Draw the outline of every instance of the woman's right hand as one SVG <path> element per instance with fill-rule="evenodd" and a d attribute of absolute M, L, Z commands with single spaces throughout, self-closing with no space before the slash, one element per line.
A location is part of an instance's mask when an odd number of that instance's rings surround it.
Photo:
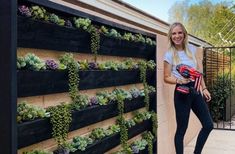
<path fill-rule="evenodd" d="M 186 84 L 190 82 L 190 80 L 188 79 L 177 79 L 177 84 Z"/>

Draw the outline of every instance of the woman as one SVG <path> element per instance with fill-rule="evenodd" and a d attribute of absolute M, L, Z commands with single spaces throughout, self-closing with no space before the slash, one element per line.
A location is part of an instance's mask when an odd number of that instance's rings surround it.
<path fill-rule="evenodd" d="M 193 92 L 190 90 L 188 94 L 184 94 L 177 90 L 175 90 L 174 97 L 174 103 L 176 116 L 177 128 L 175 135 L 175 148 L 177 154 L 183 154 L 183 142 L 185 133 L 188 126 L 189 117 L 191 108 L 202 124 L 202 128 L 198 136 L 195 149 L 193 154 L 200 154 L 207 139 L 210 133 L 213 128 L 213 123 L 206 104 L 204 99 L 208 102 L 212 99 L 209 92 L 207 89 L 203 78 L 202 77 L 201 86 L 202 90 L 202 94 Z M 201 72 L 203 71 L 202 62 L 198 55 L 194 46 L 188 44 L 188 35 L 186 30 L 184 26 L 180 23 L 173 23 L 170 27 L 168 35 L 169 45 L 169 50 L 165 53 L 164 62 L 164 81 L 169 84 L 176 84 L 176 88 L 179 86 L 183 86 L 192 88 L 194 83 L 194 82 L 189 79 L 182 77 L 176 69 L 176 65 L 181 64 L 185 64 L 196 69 Z"/>

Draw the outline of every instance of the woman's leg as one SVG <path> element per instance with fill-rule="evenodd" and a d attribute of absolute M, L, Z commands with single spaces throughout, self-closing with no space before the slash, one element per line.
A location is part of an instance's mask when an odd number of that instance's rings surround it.
<path fill-rule="evenodd" d="M 198 136 L 195 149 L 194 152 L 194 154 L 201 154 L 201 152 L 206 141 L 210 133 L 213 128 L 213 122 L 211 117 L 207 106 L 201 94 L 198 95 L 194 97 L 196 97 L 192 103 L 192 109 L 193 111 L 196 115 L 200 121 L 202 125 L 202 128 Z"/>
<path fill-rule="evenodd" d="M 182 94 L 176 91 L 175 92 L 174 99 L 175 111 L 176 115 L 177 129 L 175 135 L 175 144 L 176 154 L 183 154 L 183 149 L 184 151 L 183 144 L 184 136 L 188 126 L 189 117 L 190 113 L 191 107 L 190 95 L 188 95 Z"/>

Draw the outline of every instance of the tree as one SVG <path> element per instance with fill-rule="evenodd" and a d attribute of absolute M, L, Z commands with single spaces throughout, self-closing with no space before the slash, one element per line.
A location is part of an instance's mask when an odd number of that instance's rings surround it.
<path fill-rule="evenodd" d="M 225 2 L 214 4 L 208 0 L 203 0 L 198 3 L 189 5 L 186 1 L 176 2 L 171 8 L 169 12 L 169 21 L 171 22 L 178 21 L 183 23 L 186 27 L 189 33 L 205 40 L 215 46 L 230 46 L 235 45 L 235 5 L 231 2 Z"/>

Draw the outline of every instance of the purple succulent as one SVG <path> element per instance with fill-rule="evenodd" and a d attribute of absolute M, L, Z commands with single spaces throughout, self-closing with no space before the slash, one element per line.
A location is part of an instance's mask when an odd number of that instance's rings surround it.
<path fill-rule="evenodd" d="M 137 146 L 133 145 L 132 147 L 131 145 L 132 152 L 135 153 L 139 153 L 139 150 Z"/>
<path fill-rule="evenodd" d="M 47 69 L 54 70 L 56 70 L 58 68 L 58 64 L 53 60 L 46 60 L 46 65 Z"/>
<path fill-rule="evenodd" d="M 96 105 L 98 104 L 98 100 L 95 95 L 94 97 L 90 98 L 89 106 L 90 104 L 90 106 L 95 105 Z"/>
<path fill-rule="evenodd" d="M 138 89 L 134 88 L 130 90 L 130 92 L 133 98 L 136 98 L 140 96 L 140 91 Z"/>
<path fill-rule="evenodd" d="M 28 17 L 32 16 L 31 15 L 31 13 L 28 7 L 24 5 L 22 5 L 18 7 L 18 12 L 19 10 L 20 15 Z"/>
<path fill-rule="evenodd" d="M 73 27 L 72 22 L 70 20 L 66 20 L 65 22 L 65 26 L 69 27 Z"/>
<path fill-rule="evenodd" d="M 139 92 L 136 91 L 132 93 L 132 95 L 135 99 L 136 98 L 139 96 Z"/>
<path fill-rule="evenodd" d="M 89 62 L 88 65 L 89 69 L 98 69 L 98 64 L 94 62 Z"/>

